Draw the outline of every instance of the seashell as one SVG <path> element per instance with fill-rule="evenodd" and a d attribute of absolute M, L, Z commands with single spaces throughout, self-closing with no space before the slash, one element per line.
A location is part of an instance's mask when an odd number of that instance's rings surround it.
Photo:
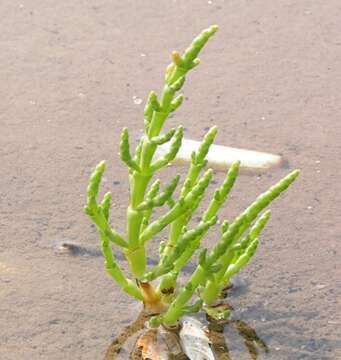
<path fill-rule="evenodd" d="M 209 339 L 204 331 L 202 323 L 198 320 L 194 318 L 188 317 L 183 317 L 183 324 L 179 334 L 180 340 L 183 350 L 190 360 L 215 360 L 215 357 L 211 348 Z"/>
<path fill-rule="evenodd" d="M 180 344 L 179 339 L 175 332 L 169 331 L 161 327 L 157 328 L 159 329 L 150 329 L 143 333 L 138 339 L 136 343 L 135 348 L 132 359 L 153 360 L 183 359 L 182 355 L 184 355 Z"/>
<path fill-rule="evenodd" d="M 179 336 L 177 334 L 177 328 L 173 330 L 171 330 L 165 329 L 162 325 L 158 330 L 159 335 L 162 339 L 163 341 L 166 345 L 169 353 L 170 353 L 175 357 L 180 359 L 183 352 L 180 342 Z"/>
<path fill-rule="evenodd" d="M 283 163 L 281 156 L 268 153 L 250 150 L 234 148 L 225 146 L 212 144 L 206 158 L 209 166 L 215 169 L 219 169 L 224 170 L 230 167 L 232 163 L 238 160 L 241 162 L 241 171 L 251 172 L 254 171 L 265 171 L 273 167 L 280 167 Z M 193 151 L 197 151 L 201 143 L 198 141 L 187 139 L 183 139 L 180 149 L 173 163 L 181 165 L 191 163 L 191 155 Z M 168 142 L 158 147 L 154 156 L 157 159 L 162 157 L 169 150 L 170 142 Z"/>
<path fill-rule="evenodd" d="M 157 335 L 157 329 L 150 329 L 138 338 L 136 345 L 136 348 L 139 353 L 136 357 L 137 360 L 140 354 L 141 359 L 162 360 L 167 360 L 167 355 L 161 345 L 157 340 L 158 336 Z"/>

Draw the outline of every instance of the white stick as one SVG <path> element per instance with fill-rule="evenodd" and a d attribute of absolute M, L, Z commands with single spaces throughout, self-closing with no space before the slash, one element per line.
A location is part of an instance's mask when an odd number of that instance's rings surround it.
<path fill-rule="evenodd" d="M 248 171 L 265 171 L 271 168 L 281 166 L 283 162 L 281 156 L 263 152 L 241 149 L 212 144 L 206 158 L 209 166 L 215 169 L 219 169 L 224 170 L 230 167 L 232 163 L 238 160 L 241 161 L 241 170 Z M 195 140 L 183 139 L 181 147 L 173 163 L 176 164 L 188 164 L 191 160 L 191 155 L 193 151 L 197 151 L 200 145 L 200 142 Z M 155 154 L 155 158 L 161 158 L 169 149 L 169 142 L 160 146 L 159 146 Z"/>

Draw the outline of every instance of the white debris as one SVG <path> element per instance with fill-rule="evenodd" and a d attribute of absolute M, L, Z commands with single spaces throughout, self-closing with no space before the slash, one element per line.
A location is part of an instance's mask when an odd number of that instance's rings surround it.
<path fill-rule="evenodd" d="M 194 318 L 190 317 L 184 317 L 183 319 L 181 331 L 180 331 L 179 335 L 182 347 L 186 355 L 192 360 L 214 360 L 215 358 L 210 346 L 210 341 L 204 331 L 202 323 L 198 320 Z"/>
<path fill-rule="evenodd" d="M 133 98 L 133 100 L 134 104 L 138 105 L 142 104 L 143 100 L 140 98 L 134 95 L 132 98 Z"/>
<path fill-rule="evenodd" d="M 230 167 L 235 161 L 240 160 L 241 162 L 241 170 L 252 171 L 265 171 L 273 167 L 278 167 L 282 164 L 282 160 L 281 156 L 268 153 L 242 149 L 212 144 L 206 158 L 208 161 L 208 166 L 212 167 L 212 168 L 224 170 Z M 193 151 L 197 151 L 201 143 L 202 142 L 186 139 L 182 139 L 182 145 L 174 161 L 174 164 L 187 164 L 191 162 L 191 155 Z M 169 151 L 171 141 L 158 147 L 155 156 L 156 159 L 161 158 L 165 153 Z"/>
<path fill-rule="evenodd" d="M 318 289 L 323 289 L 328 285 L 322 284 L 317 284 L 315 287 Z"/>

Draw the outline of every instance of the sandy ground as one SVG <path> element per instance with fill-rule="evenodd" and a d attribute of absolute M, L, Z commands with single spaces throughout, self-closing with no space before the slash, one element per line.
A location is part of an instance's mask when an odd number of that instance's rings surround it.
<path fill-rule="evenodd" d="M 140 134 L 144 99 L 151 88 L 159 91 L 171 49 L 184 49 L 195 34 L 212 23 L 220 24 L 220 31 L 201 55 L 202 65 L 189 76 L 185 87 L 186 101 L 172 122 L 185 124 L 187 137 L 200 139 L 208 125 L 217 124 L 220 129 L 217 143 L 283 154 L 292 168 L 302 168 L 302 175 L 293 188 L 272 206 L 273 216 L 256 259 L 241 276 L 246 285 L 242 294 L 231 300 L 236 316 L 248 322 L 269 346 L 270 352 L 258 359 L 341 359 L 340 278 L 340 229 L 341 85 L 341 5 L 339 0 L 257 0 L 170 1 L 1 0 L 0 5 L 0 153 L 1 157 L 0 196 L 0 359 L 102 359 L 113 337 L 137 316 L 139 307 L 121 292 L 104 273 L 96 232 L 81 210 L 90 169 L 102 158 L 109 163 L 103 190 L 114 190 L 113 222 L 124 232 L 124 215 L 127 199 L 127 173 L 117 157 L 119 130 L 127 125 L 136 139 Z M 289 167 L 260 176 L 240 176 L 225 216 L 230 218 L 243 208 L 260 192 L 288 172 Z M 74 256 L 58 254 L 55 245 L 64 241 L 73 242 L 89 250 Z M 233 359 L 250 359 L 246 352 L 234 350 L 239 337 L 227 330 L 227 339 Z M 162 175 L 163 179 L 175 170 L 170 169 Z M 152 244 L 151 251 L 155 254 L 156 244 Z"/>

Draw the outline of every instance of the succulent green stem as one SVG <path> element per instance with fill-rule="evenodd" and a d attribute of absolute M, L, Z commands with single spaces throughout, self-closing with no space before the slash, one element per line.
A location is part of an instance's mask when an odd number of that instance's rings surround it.
<path fill-rule="evenodd" d="M 135 298 L 143 302 L 143 296 L 140 289 L 134 282 L 129 279 L 127 279 L 117 263 L 113 255 L 108 241 L 106 237 L 103 233 L 100 233 L 101 243 L 101 247 L 103 255 L 105 259 L 105 266 L 107 272 L 126 293 Z"/>
<path fill-rule="evenodd" d="M 206 194 L 213 175 L 212 169 L 208 169 L 201 175 L 207 164 L 206 157 L 217 133 L 217 127 L 212 127 L 206 134 L 198 150 L 192 153 L 190 167 L 181 189 L 177 190 L 180 178 L 177 174 L 161 189 L 159 179 L 150 184 L 155 174 L 174 160 L 181 146 L 184 132 L 182 125 L 163 133 L 163 127 L 170 114 L 180 107 L 184 98 L 180 92 L 186 80 L 187 73 L 201 62 L 197 56 L 211 36 L 217 31 L 217 26 L 213 25 L 198 35 L 182 55 L 174 50 L 171 56 L 172 61 L 166 70 L 164 85 L 160 97 L 154 91 L 150 92 L 144 109 L 144 134 L 138 142 L 132 154 L 128 128 L 124 128 L 121 134 L 119 155 L 129 172 L 129 202 L 126 213 L 126 235 L 121 235 L 112 228 L 110 219 L 111 193 L 107 192 L 100 203 L 97 202 L 99 188 L 105 169 L 105 162 L 100 162 L 92 173 L 89 181 L 85 211 L 97 228 L 100 238 L 106 270 L 123 291 L 144 303 L 144 308 L 156 315 L 150 321 L 151 326 L 173 325 L 184 315 L 199 311 L 205 302 L 207 310 L 218 316 L 226 316 L 227 312 L 214 312 L 211 305 L 215 302 L 224 286 L 230 281 L 231 277 L 243 268 L 253 257 L 259 242 L 258 238 L 269 219 L 270 211 L 259 216 L 265 207 L 285 190 L 298 177 L 299 171 L 294 171 L 261 195 L 231 223 L 225 221 L 221 226 L 221 238 L 209 253 L 207 249 L 201 250 L 198 259 L 198 264 L 184 287 L 177 288 L 177 277 L 199 248 L 203 238 L 218 221 L 217 213 L 226 202 L 239 172 L 239 162 L 234 163 L 230 168 L 222 184 L 215 191 L 212 199 L 198 224 L 192 226 L 190 222 Z M 151 268 L 147 268 L 147 242 L 159 235 L 169 226 L 169 233 L 165 241 L 161 241 L 159 247 L 160 260 L 158 264 Z M 114 246 L 118 246 L 128 262 L 133 280 L 126 276 L 117 262 L 113 252 Z M 154 156 L 158 146 L 169 143 L 169 150 L 161 157 Z M 163 206 L 167 209 L 159 215 L 156 209 Z M 157 286 L 151 282 L 160 278 Z"/>
<path fill-rule="evenodd" d="M 240 252 L 241 251 L 245 251 L 249 244 L 254 240 L 259 237 L 259 236 L 265 227 L 269 219 L 271 214 L 271 210 L 267 210 L 266 212 L 259 217 L 252 227 L 249 233 L 244 240 L 239 243 L 239 247 L 232 247 L 227 250 L 218 260 L 222 267 L 220 271 L 215 275 L 215 280 L 220 282 L 224 274 L 228 267 L 231 263 L 236 253 L 236 251 Z M 223 286 L 227 286 L 229 284 L 223 284 Z"/>
<path fill-rule="evenodd" d="M 205 272 L 203 268 L 199 265 L 191 277 L 187 284 L 179 293 L 174 300 L 170 305 L 166 313 L 162 317 L 162 322 L 167 325 L 174 325 L 177 321 L 183 314 L 183 309 L 191 298 L 198 287 L 203 281 L 205 277 Z"/>
<path fill-rule="evenodd" d="M 214 198 L 213 198 L 203 216 L 202 222 L 206 222 L 213 218 L 218 212 L 221 206 L 226 202 L 228 195 L 232 188 L 236 180 L 239 170 L 240 164 L 237 160 L 237 162 L 233 164 L 227 173 L 225 179 L 223 183 L 215 192 Z M 167 273 L 161 281 L 160 289 L 162 289 L 170 287 L 174 287 L 176 282 L 177 276 L 181 270 L 188 262 L 190 260 L 194 253 L 200 245 L 201 240 L 205 233 L 203 233 L 194 241 L 184 251 L 181 255 L 175 262 L 173 270 L 168 274 Z M 201 156 L 201 161 L 203 161 L 208 151 L 208 147 L 204 154 L 199 149 L 199 153 Z M 175 240 L 172 242 L 170 241 L 168 242 L 174 246 Z"/>
<path fill-rule="evenodd" d="M 197 154 L 195 153 L 192 154 L 192 162 L 179 197 L 182 198 L 186 196 L 196 184 L 199 174 L 206 164 L 205 159 L 211 145 L 212 144 L 217 133 L 217 127 L 212 127 L 205 136 L 198 150 Z M 183 227 L 188 223 L 190 217 L 185 215 L 178 218 L 172 223 L 170 231 L 169 239 L 167 243 L 163 253 L 163 257 L 167 257 L 170 253 L 174 247 Z M 198 196 L 198 203 L 202 199 Z"/>
<path fill-rule="evenodd" d="M 204 285 L 208 279 L 212 274 L 210 267 L 216 263 L 216 262 L 246 229 L 249 225 L 266 206 L 283 192 L 299 175 L 299 171 L 295 170 L 264 193 L 259 196 L 235 221 L 228 229 L 221 239 L 208 256 L 206 256 L 198 266 L 190 278 L 186 286 L 180 291 L 171 304 L 168 310 L 162 317 L 162 321 L 167 324 L 174 324 L 181 316 L 181 309 L 192 296 L 199 285 Z M 241 268 L 253 255 L 258 244 L 258 240 L 254 240 L 247 249 L 246 253 L 239 258 L 235 264 L 228 268 L 223 278 L 224 282 Z"/>
<path fill-rule="evenodd" d="M 210 262 L 213 263 L 221 257 L 231 245 L 233 245 L 245 231 L 263 209 L 291 185 L 299 175 L 299 170 L 295 170 L 287 175 L 287 176 L 271 187 L 265 192 L 259 196 L 257 198 L 247 209 L 243 211 L 229 227 L 213 250 L 210 255 Z"/>
<path fill-rule="evenodd" d="M 159 135 L 164 123 L 170 112 L 174 111 L 183 101 L 178 98 L 173 102 L 175 93 L 180 90 L 184 83 L 185 79 L 185 75 L 193 66 L 193 61 L 192 57 L 197 54 L 217 29 L 216 27 L 211 27 L 210 30 L 206 30 L 196 39 L 191 47 L 186 51 L 182 71 L 177 71 L 178 66 L 174 63 L 174 70 L 171 78 L 168 78 L 162 92 L 160 100 L 158 100 L 155 93 L 150 93 L 144 114 L 147 127 L 147 134 L 142 143 L 138 163 L 130 156 L 128 131 L 125 128 L 122 133 L 121 142 L 121 157 L 131 170 L 131 199 L 129 207 L 127 211 L 127 226 L 128 242 L 130 250 L 125 252 L 133 273 L 137 278 L 141 278 L 144 274 L 146 261 L 144 247 L 145 242 L 176 218 L 181 211 L 177 209 L 170 214 L 159 221 L 158 226 L 154 226 L 154 231 L 150 231 L 151 227 L 149 226 L 145 229 L 141 227 L 143 219 L 143 212 L 138 210 L 139 205 L 143 202 L 147 186 L 151 177 L 156 171 L 165 166 L 174 159 L 180 147 L 183 134 L 183 130 L 180 126 L 173 134 Z M 152 165 L 152 161 L 157 145 L 171 139 L 173 138 L 169 153 Z M 139 261 L 136 265 L 136 254 L 140 254 L 138 257 Z M 141 236 L 141 228 L 144 230 Z"/>

